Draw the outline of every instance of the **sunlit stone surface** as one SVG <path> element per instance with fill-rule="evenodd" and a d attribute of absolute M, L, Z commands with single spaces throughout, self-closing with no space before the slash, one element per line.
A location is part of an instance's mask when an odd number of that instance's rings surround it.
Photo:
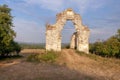
<path fill-rule="evenodd" d="M 84 53 L 89 53 L 89 37 L 90 31 L 87 26 L 82 25 L 82 23 L 80 15 L 76 13 L 71 9 L 68 9 L 58 14 L 57 15 L 57 19 L 55 24 L 53 25 L 51 25 L 47 24 L 46 27 L 46 49 L 47 51 L 52 50 L 57 51 L 61 51 L 61 33 L 64 26 L 67 20 L 71 20 L 73 23 L 75 27 L 76 31 L 75 34 L 74 32 L 71 39 L 70 48 L 76 49 L 75 48 L 79 51 L 86 52 Z"/>

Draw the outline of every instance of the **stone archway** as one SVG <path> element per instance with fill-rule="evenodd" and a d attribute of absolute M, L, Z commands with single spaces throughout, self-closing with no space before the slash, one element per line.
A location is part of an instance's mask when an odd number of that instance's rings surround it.
<path fill-rule="evenodd" d="M 61 34 L 61 32 L 67 20 L 71 20 L 73 23 L 75 27 L 76 32 L 72 35 L 70 46 L 71 48 L 75 48 L 75 46 L 77 50 L 80 51 L 87 53 L 89 53 L 89 35 L 90 31 L 87 26 L 82 25 L 82 23 L 80 15 L 75 13 L 72 9 L 68 9 L 58 14 L 57 15 L 56 23 L 53 25 L 51 25 L 47 24 L 46 27 L 46 50 L 49 50 L 47 51 L 52 50 L 57 51 L 61 51 L 61 37 L 62 39 Z"/>

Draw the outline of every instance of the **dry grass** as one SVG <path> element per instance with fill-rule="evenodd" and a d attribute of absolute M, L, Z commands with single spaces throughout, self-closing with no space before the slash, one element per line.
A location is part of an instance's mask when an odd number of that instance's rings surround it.
<path fill-rule="evenodd" d="M 82 72 L 88 75 L 94 76 L 95 77 L 99 76 L 105 79 L 106 80 L 120 80 L 120 75 L 119 77 L 120 71 L 119 73 L 120 69 L 120 60 L 118 59 L 106 58 L 102 58 L 102 57 L 90 54 L 80 54 L 82 55 L 75 54 L 77 53 L 73 50 L 69 50 L 65 49 L 67 50 L 64 49 L 62 52 L 61 56 L 59 57 L 58 61 L 60 64 L 64 64 L 71 69 L 78 70 L 76 71 Z"/>
<path fill-rule="evenodd" d="M 28 54 L 33 53 L 31 54 L 36 53 L 44 53 L 46 51 L 43 49 L 24 49 L 20 52 L 23 54 Z"/>
<path fill-rule="evenodd" d="M 105 58 L 100 57 L 95 55 L 85 55 L 87 54 L 78 55 L 74 50 L 66 49 L 62 50 L 59 57 L 56 62 L 57 63 L 57 64 L 44 63 L 35 63 L 27 62 L 26 59 L 29 55 L 34 54 L 42 54 L 46 51 L 45 50 L 37 49 L 26 49 L 22 51 L 21 50 L 21 54 L 25 57 L 23 57 L 19 59 L 12 59 L 8 61 L 9 60 L 1 61 L 0 62 L 0 80 L 120 80 L 120 61 L 119 59 Z"/>

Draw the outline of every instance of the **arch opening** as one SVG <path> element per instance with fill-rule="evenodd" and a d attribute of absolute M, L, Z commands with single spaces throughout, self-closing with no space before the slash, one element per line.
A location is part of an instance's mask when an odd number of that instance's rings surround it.
<path fill-rule="evenodd" d="M 66 49 L 70 48 L 72 35 L 75 33 L 73 32 L 77 32 L 76 31 L 72 22 L 72 21 L 69 20 L 65 22 L 67 23 L 65 24 L 61 33 L 62 38 L 60 39 L 62 39 L 61 46 L 62 50 L 64 48 L 68 48 Z"/>

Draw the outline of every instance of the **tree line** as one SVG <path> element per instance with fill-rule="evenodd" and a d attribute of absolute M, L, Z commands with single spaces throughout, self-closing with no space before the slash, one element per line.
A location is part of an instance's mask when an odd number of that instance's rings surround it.
<path fill-rule="evenodd" d="M 14 41 L 14 39 L 16 35 L 16 34 L 13 29 L 13 27 L 14 27 L 12 22 L 13 20 L 13 16 L 11 14 L 11 9 L 6 5 L 0 5 L 0 55 L 5 56 L 6 55 L 10 55 L 12 53 L 17 53 L 18 54 L 20 52 L 21 48 L 18 43 Z"/>
<path fill-rule="evenodd" d="M 90 44 L 90 52 L 104 57 L 113 57 L 120 58 L 120 29 L 118 29 L 117 33 L 106 40 L 104 41 L 97 41 L 94 43 Z"/>

